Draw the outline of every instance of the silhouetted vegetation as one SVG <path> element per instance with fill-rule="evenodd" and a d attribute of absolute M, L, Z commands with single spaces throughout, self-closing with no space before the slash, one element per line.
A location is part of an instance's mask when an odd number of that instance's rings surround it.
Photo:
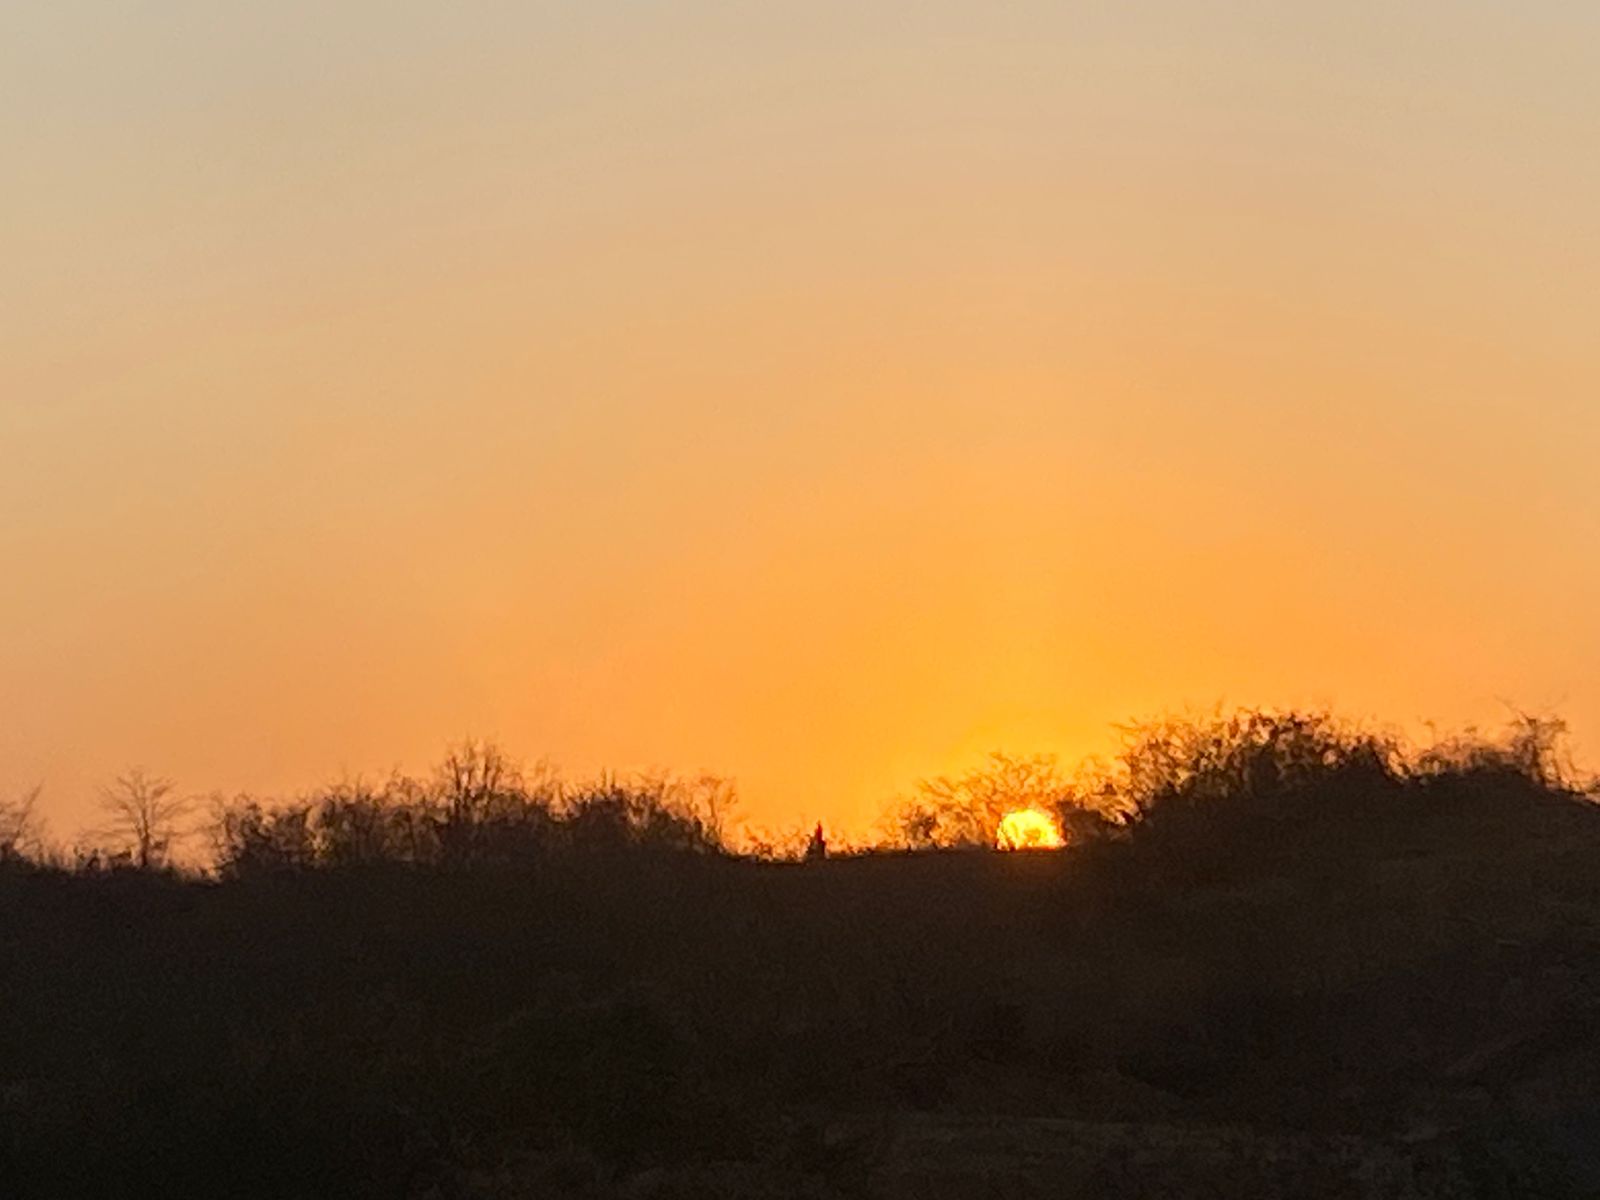
<path fill-rule="evenodd" d="M 572 787 L 545 770 L 529 778 L 494 745 L 468 743 L 452 750 L 430 781 L 395 776 L 377 787 L 358 782 L 340 784 L 305 801 L 271 806 L 247 797 L 212 801 L 215 868 L 224 879 L 314 868 L 402 866 L 460 870 L 535 866 L 555 855 L 609 856 L 638 852 L 724 854 L 722 822 L 736 801 L 731 787 L 722 779 L 624 778 L 609 776 Z"/>
<path fill-rule="evenodd" d="M 21 860 L 24 856 L 37 849 L 37 828 L 36 807 L 41 788 L 36 787 L 12 799 L 0 799 L 0 862 Z"/>
<path fill-rule="evenodd" d="M 151 776 L 136 767 L 118 778 L 101 792 L 101 808 L 109 820 L 101 835 L 120 848 L 116 853 L 125 856 L 132 865 L 144 871 L 166 866 L 192 807 L 190 800 L 175 793 L 172 781 Z"/>
<path fill-rule="evenodd" d="M 1118 761 L 1068 776 L 1053 760 L 998 757 L 969 776 L 931 781 L 889 811 L 884 846 L 848 854 L 801 834 L 787 862 L 731 850 L 726 782 L 612 777 L 572 784 L 545 770 L 523 771 L 492 746 L 460 746 L 429 778 L 344 783 L 291 803 L 213 801 L 214 870 L 183 874 L 167 865 L 172 815 L 124 828 L 131 853 L 48 868 L 24 854 L 27 805 L 0 807 L 0 1188 L 6 1196 L 392 1197 L 1005 1195 L 1582 1196 L 1600 1187 L 1600 809 L 1560 753 L 1559 725 L 1527 718 L 1498 740 L 1470 734 L 1423 749 L 1316 714 L 1250 712 L 1130 727 Z M 1019 806 L 1056 814 L 1070 840 L 1065 852 L 991 852 L 998 817 Z M 140 813 L 173 795 L 143 778 L 115 794 Z"/>

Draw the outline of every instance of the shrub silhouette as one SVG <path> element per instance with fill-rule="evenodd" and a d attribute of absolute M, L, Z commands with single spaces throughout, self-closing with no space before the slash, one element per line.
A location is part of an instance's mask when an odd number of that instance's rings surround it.
<path fill-rule="evenodd" d="M 37 802 L 43 787 L 35 787 L 10 800 L 0 799 L 0 863 L 13 863 L 21 861 L 37 848 L 38 831 Z"/>
<path fill-rule="evenodd" d="M 215 800 L 212 832 L 217 870 L 225 878 L 305 869 L 316 865 L 318 858 L 317 831 L 313 824 L 313 809 L 308 803 L 269 808 L 248 796 L 232 801 Z"/>
<path fill-rule="evenodd" d="M 267 805 L 248 797 L 214 803 L 213 835 L 216 869 L 224 878 L 309 868 L 416 867 L 451 870 L 526 867 L 566 853 L 724 853 L 722 823 L 736 801 L 731 785 L 713 776 L 684 781 L 668 776 L 627 777 L 611 775 L 571 786 L 545 768 L 529 776 L 492 744 L 467 742 L 453 748 L 426 782 L 397 774 L 378 787 L 359 781 L 341 783 L 297 804 Z"/>
<path fill-rule="evenodd" d="M 1052 755 L 1019 757 L 997 752 L 990 755 L 984 765 L 959 776 L 922 780 L 913 796 L 896 802 L 880 822 L 887 844 L 913 849 L 993 847 L 1000 821 L 1007 813 L 1024 808 L 1053 814 L 1070 841 L 1101 836 L 1119 821 L 1120 797 L 1085 778 L 1068 779 Z"/>
<path fill-rule="evenodd" d="M 1404 773 L 1403 754 L 1395 739 L 1346 727 L 1329 714 L 1245 710 L 1228 716 L 1204 720 L 1167 720 L 1126 727 L 1127 744 L 1122 757 L 1124 787 L 1131 807 L 1145 820 L 1206 803 L 1248 804 L 1263 799 L 1280 799 L 1333 783 L 1350 788 L 1385 787 Z"/>
<path fill-rule="evenodd" d="M 715 805 L 727 803 L 727 788 L 718 780 L 702 780 L 688 786 L 665 778 L 626 781 L 607 776 L 568 795 L 561 804 L 558 825 L 564 844 L 583 852 L 647 849 L 666 852 L 721 853 L 724 849 L 714 822 Z"/>

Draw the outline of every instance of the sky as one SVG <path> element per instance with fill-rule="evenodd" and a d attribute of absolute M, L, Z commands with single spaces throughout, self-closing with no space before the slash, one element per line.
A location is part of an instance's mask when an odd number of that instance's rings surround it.
<path fill-rule="evenodd" d="M 1600 738 L 1600 8 L 1587 0 L 1352 0 L 1336 5 L 1173 0 L 630 2 L 58 0 L 0 7 L 0 794 L 43 783 L 43 812 L 62 839 L 93 820 L 97 786 L 137 763 L 186 790 L 290 794 L 340 776 L 425 769 L 451 740 L 480 735 L 570 770 L 665 768 L 735 777 L 754 825 L 864 827 L 892 794 L 999 749 L 1073 756 L 1114 746 L 1113 723 L 1195 705 L 1320 705 L 1401 725 L 1500 721 L 1513 705 L 1567 716 L 1581 753 Z"/>

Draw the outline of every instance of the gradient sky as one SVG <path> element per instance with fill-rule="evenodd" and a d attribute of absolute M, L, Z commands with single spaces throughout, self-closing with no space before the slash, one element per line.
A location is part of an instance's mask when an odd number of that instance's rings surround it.
<path fill-rule="evenodd" d="M 1600 15 L 1593 0 L 1268 2 L 571 2 L 55 0 L 0 8 L 0 790 L 44 782 L 47 815 L 63 837 L 92 815 L 95 784 L 138 762 L 192 790 L 292 791 L 343 773 L 425 767 L 449 740 L 477 733 L 568 766 L 711 768 L 736 776 L 757 823 L 865 823 L 890 793 L 998 748 L 1076 753 L 1108 746 L 1111 721 L 1211 702 L 1323 703 L 1392 720 L 1497 721 L 1506 701 L 1567 714 L 1583 747 L 1600 747 Z"/>

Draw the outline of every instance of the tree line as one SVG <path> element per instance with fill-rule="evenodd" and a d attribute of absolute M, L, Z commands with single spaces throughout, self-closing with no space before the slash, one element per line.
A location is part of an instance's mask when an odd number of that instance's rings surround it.
<path fill-rule="evenodd" d="M 1434 793 L 1468 780 L 1510 782 L 1577 797 L 1595 795 L 1595 784 L 1579 776 L 1564 749 L 1565 724 L 1553 718 L 1519 714 L 1499 736 L 1470 729 L 1417 748 L 1395 733 L 1363 726 L 1328 713 L 1253 708 L 1201 716 L 1167 717 L 1120 726 L 1122 749 L 1112 760 L 1088 759 L 1069 772 L 1054 755 L 994 755 L 966 773 L 925 779 L 886 806 L 865 841 L 820 841 L 805 824 L 777 834 L 741 826 L 735 785 L 723 777 L 605 774 L 573 783 L 543 763 L 528 770 L 494 743 L 470 739 L 452 747 L 428 775 L 343 780 L 295 800 L 182 795 L 170 779 L 132 768 L 100 790 L 101 824 L 87 844 L 69 851 L 47 849 L 38 814 L 39 787 L 0 804 L 0 861 L 32 861 L 81 870 L 178 868 L 180 845 L 201 845 L 205 869 L 224 879 L 265 872 L 389 865 L 428 867 L 509 866 L 560 853 L 675 852 L 782 860 L 816 858 L 819 845 L 850 853 L 992 848 L 1001 818 L 1022 808 L 1049 815 L 1070 845 L 1195 836 L 1228 815 L 1244 816 L 1298 795 L 1335 791 L 1368 799 Z"/>

